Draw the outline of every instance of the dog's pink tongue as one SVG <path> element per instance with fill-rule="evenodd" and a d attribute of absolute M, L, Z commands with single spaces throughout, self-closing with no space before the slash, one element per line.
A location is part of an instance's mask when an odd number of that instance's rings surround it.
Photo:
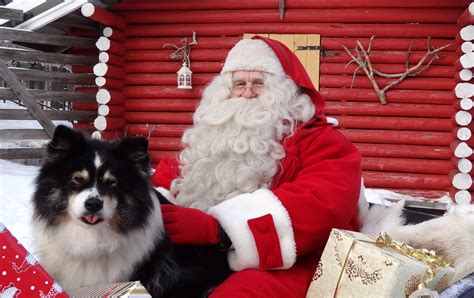
<path fill-rule="evenodd" d="M 101 219 L 100 218 L 100 217 L 96 215 L 89 215 L 85 216 L 86 221 L 90 223 L 90 224 L 94 224 Z"/>

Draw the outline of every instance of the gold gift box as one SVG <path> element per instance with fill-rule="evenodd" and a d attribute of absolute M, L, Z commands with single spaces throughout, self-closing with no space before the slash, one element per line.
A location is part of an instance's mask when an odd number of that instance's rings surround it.
<path fill-rule="evenodd" d="M 392 240 L 387 236 L 377 238 L 361 233 L 336 229 L 333 228 L 307 293 L 307 298 L 326 297 L 362 297 L 366 298 L 373 297 L 407 297 L 421 286 L 440 291 L 447 287 L 455 272 L 444 259 L 433 252 L 413 248 Z"/>

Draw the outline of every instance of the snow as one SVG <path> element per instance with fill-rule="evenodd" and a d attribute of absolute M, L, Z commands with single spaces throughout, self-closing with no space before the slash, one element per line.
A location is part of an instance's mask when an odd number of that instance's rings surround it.
<path fill-rule="evenodd" d="M 34 180 L 38 172 L 39 167 L 22 165 L 8 161 L 0 160 L 0 222 L 4 224 L 26 249 L 34 254 L 34 250 L 31 244 L 32 238 L 32 234 L 30 221 L 32 216 L 32 209 L 31 198 L 34 191 Z"/>

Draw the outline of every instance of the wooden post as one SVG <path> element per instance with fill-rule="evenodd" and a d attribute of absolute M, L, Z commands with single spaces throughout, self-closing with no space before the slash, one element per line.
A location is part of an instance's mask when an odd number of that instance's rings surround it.
<path fill-rule="evenodd" d="M 53 138 L 52 137 L 54 134 L 55 126 L 51 120 L 47 117 L 27 91 L 25 87 L 21 83 L 15 75 L 7 66 L 3 60 L 0 60 L 0 77 L 9 85 L 11 89 L 18 97 L 32 115 L 40 124 L 45 130 L 49 137 Z"/>

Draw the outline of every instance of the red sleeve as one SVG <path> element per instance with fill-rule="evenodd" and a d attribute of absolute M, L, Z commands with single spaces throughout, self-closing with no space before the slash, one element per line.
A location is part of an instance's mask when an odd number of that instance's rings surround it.
<path fill-rule="evenodd" d="M 171 183 L 179 174 L 179 168 L 178 161 L 174 159 L 162 159 L 159 163 L 151 177 L 151 180 L 154 186 L 158 187 L 162 187 L 168 190 L 170 189 Z"/>
<path fill-rule="evenodd" d="M 361 159 L 359 151 L 339 132 L 330 126 L 324 126 L 317 128 L 313 128 L 311 132 L 295 142 L 295 156 L 289 158 L 294 158 L 298 168 L 295 175 L 272 190 L 281 202 L 288 212 L 295 237 L 297 255 L 303 255 L 317 249 L 323 249 L 332 228 L 358 230 L 357 207 L 361 183 Z"/>

